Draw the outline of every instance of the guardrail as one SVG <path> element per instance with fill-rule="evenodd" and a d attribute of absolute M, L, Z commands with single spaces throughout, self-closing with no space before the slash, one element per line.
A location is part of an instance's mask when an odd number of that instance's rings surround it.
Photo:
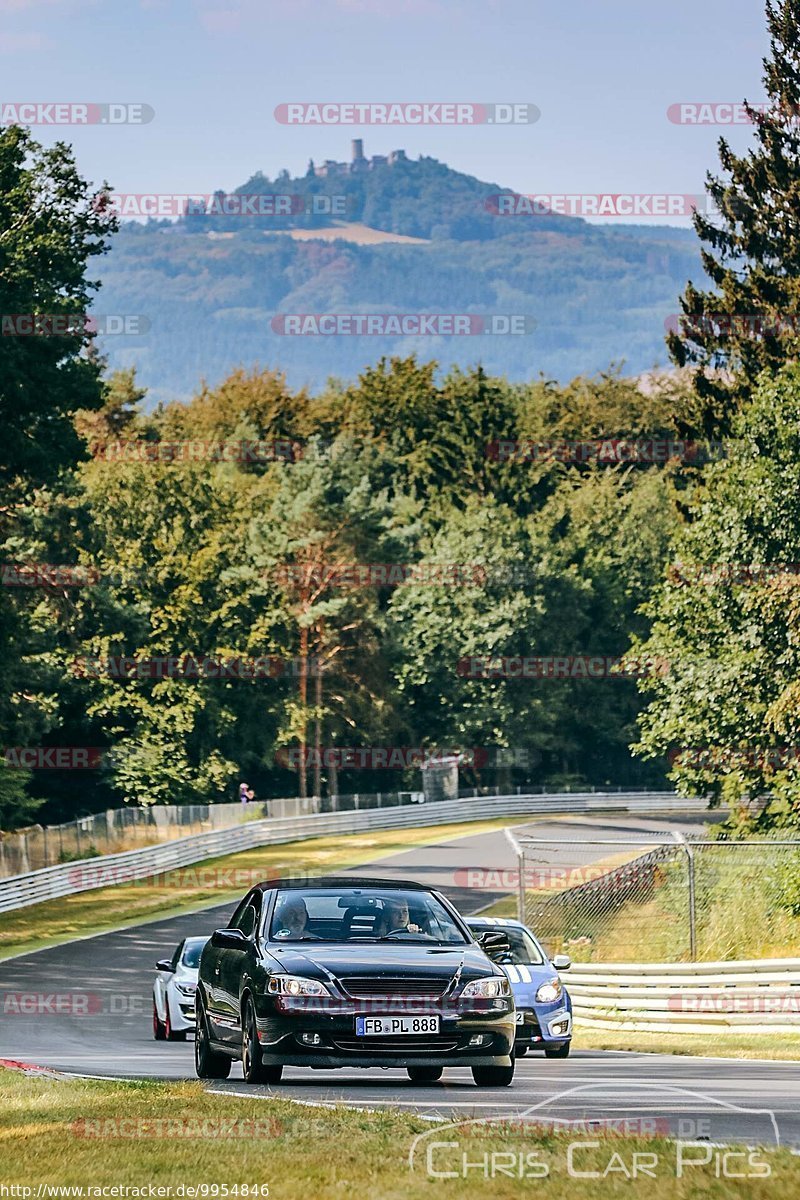
<path fill-rule="evenodd" d="M 564 977 L 573 1000 L 575 1024 L 594 1028 L 649 1032 L 704 1033 L 732 1030 L 741 1033 L 800 1032 L 800 958 L 699 963 L 589 964 L 574 963 Z"/>
<path fill-rule="evenodd" d="M 609 811 L 661 815 L 677 812 L 703 812 L 708 807 L 706 801 L 657 792 L 514 795 L 406 804 L 392 807 L 266 819 L 176 840 L 163 844 L 55 866 L 0 880 L 0 913 L 109 885 L 145 879 L 180 867 L 269 844 L 277 844 L 334 834 L 346 835 L 373 829 L 387 829 L 452 823 L 518 815 L 590 813 Z"/>

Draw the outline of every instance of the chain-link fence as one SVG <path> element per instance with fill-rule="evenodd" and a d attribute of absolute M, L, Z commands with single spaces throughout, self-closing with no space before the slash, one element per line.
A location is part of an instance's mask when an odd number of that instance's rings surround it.
<path fill-rule="evenodd" d="M 59 825 L 45 826 L 36 825 L 15 833 L 0 833 L 0 879 L 66 862 L 153 845 L 173 839 L 232 826 L 248 820 L 257 820 L 267 815 L 264 804 L 188 805 L 168 805 L 127 808 L 108 810 Z"/>
<path fill-rule="evenodd" d="M 710 961 L 800 955 L 800 839 L 707 840 L 650 832 L 638 838 L 565 840 L 526 838 L 520 841 L 518 909 L 522 919 L 533 928 L 551 953 L 568 952 L 576 961 L 649 962 Z"/>
<path fill-rule="evenodd" d="M 162 842 L 269 817 L 281 818 L 342 811 L 355 811 L 452 798 L 452 773 L 449 787 L 430 791 L 359 793 L 320 797 L 273 799 L 261 802 L 202 805 L 165 805 L 108 810 L 59 825 L 45 826 L 36 825 L 14 833 L 0 833 L 0 879 L 63 863 L 154 845 Z M 495 787 L 455 791 L 458 797 L 498 796 L 500 789 Z"/>

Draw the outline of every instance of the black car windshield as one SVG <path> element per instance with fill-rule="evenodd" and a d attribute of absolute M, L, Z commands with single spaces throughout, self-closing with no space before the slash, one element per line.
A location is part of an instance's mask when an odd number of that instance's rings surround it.
<path fill-rule="evenodd" d="M 181 960 L 183 965 L 191 969 L 195 969 L 199 966 L 199 962 L 202 951 L 207 939 L 192 939 L 186 942 Z"/>
<path fill-rule="evenodd" d="M 493 926 L 480 924 L 471 926 L 476 936 L 483 932 L 494 932 L 507 934 L 511 950 L 497 954 L 493 953 L 492 957 L 500 964 L 517 964 L 540 965 L 544 963 L 544 957 L 539 947 L 526 929 L 499 925 Z"/>
<path fill-rule="evenodd" d="M 468 940 L 440 901 L 428 892 L 386 888 L 352 888 L 343 887 L 278 891 L 270 928 L 270 940 L 287 943 L 302 941 L 343 942 L 414 942 L 430 944 L 467 944 Z"/>

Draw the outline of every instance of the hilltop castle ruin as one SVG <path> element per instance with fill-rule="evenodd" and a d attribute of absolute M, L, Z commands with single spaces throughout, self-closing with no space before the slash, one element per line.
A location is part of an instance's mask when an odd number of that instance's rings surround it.
<path fill-rule="evenodd" d="M 388 155 L 374 155 L 368 158 L 363 153 L 363 139 L 353 139 L 351 145 L 351 162 L 340 162 L 333 160 L 325 160 L 321 166 L 314 166 L 313 159 L 309 164 L 309 173 L 321 177 L 354 173 L 373 169 L 383 166 L 390 166 L 402 161 L 407 161 L 407 156 L 405 150 L 401 149 L 393 151 Z"/>

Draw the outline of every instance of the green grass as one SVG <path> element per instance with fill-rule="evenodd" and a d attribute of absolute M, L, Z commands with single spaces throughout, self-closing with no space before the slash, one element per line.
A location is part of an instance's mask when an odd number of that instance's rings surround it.
<path fill-rule="evenodd" d="M 573 1045 L 580 1049 L 617 1050 L 691 1056 L 703 1056 L 746 1059 L 783 1060 L 800 1061 L 800 1033 L 794 1035 L 773 1033 L 761 1035 L 743 1034 L 735 1031 L 698 1033 L 634 1032 L 600 1029 L 576 1024 Z"/>
<path fill-rule="evenodd" d="M 233 1196 L 236 1185 L 268 1187 L 270 1200 L 329 1200 L 335 1198 L 365 1200 L 507 1200 L 526 1195 L 548 1200 L 611 1200 L 623 1196 L 638 1200 L 686 1200 L 701 1195 L 707 1200 L 783 1198 L 800 1193 L 800 1160 L 784 1150 L 758 1152 L 758 1161 L 769 1165 L 770 1178 L 717 1179 L 714 1152 L 709 1146 L 710 1163 L 676 1178 L 677 1147 L 666 1139 L 593 1132 L 578 1137 L 594 1145 L 580 1150 L 576 1165 L 582 1172 L 611 1170 L 605 1179 L 573 1178 L 567 1171 L 567 1146 L 577 1135 L 465 1124 L 441 1129 L 407 1111 L 359 1112 L 341 1107 L 313 1108 L 279 1100 L 209 1094 L 196 1082 L 159 1083 L 76 1080 L 0 1070 L 0 1185 L 32 1188 L 77 1186 L 90 1198 L 90 1188 L 116 1187 L 163 1188 L 162 1196 L 178 1200 L 180 1186 L 204 1185 L 209 1198 Z M 455 1178 L 429 1178 L 424 1147 L 415 1155 L 413 1171 L 408 1161 L 414 1138 L 428 1133 L 430 1141 L 457 1143 L 432 1155 L 434 1170 L 457 1169 Z M 620 1172 L 620 1162 L 631 1168 L 634 1153 L 654 1155 L 655 1178 L 628 1179 Z M 509 1167 L 535 1152 L 550 1172 L 546 1178 L 509 1176 Z M 464 1173 L 462 1154 L 475 1165 Z M 504 1153 L 497 1171 L 498 1159 L 483 1156 Z"/>
<path fill-rule="evenodd" d="M 329 873 L 381 859 L 410 849 L 502 828 L 509 819 L 499 819 L 397 830 L 384 830 L 340 837 L 332 836 L 258 848 L 204 862 L 146 880 L 96 889 L 2 914 L 0 929 L 0 959 L 92 934 L 238 900 L 258 878 L 297 872 Z M 224 875 L 237 870 L 244 873 L 230 886 Z M 103 870 L 102 858 L 90 861 L 88 869 Z"/>

